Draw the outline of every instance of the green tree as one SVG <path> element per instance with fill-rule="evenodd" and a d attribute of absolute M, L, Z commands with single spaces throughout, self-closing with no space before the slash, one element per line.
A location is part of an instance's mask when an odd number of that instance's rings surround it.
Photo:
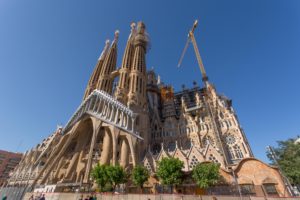
<path fill-rule="evenodd" d="M 219 168 L 220 168 L 219 164 L 211 163 L 199 163 L 193 168 L 192 175 L 193 178 L 199 187 L 203 189 L 206 189 L 211 186 L 215 185 L 219 181 L 220 177 Z"/>
<path fill-rule="evenodd" d="M 108 179 L 108 180 L 112 186 L 112 189 L 115 190 L 116 186 L 127 181 L 127 175 L 125 171 L 121 166 L 117 165 L 115 166 L 107 166 L 106 171 Z"/>
<path fill-rule="evenodd" d="M 165 185 L 170 185 L 172 190 L 174 185 L 175 186 L 178 185 L 182 183 L 182 178 L 183 174 L 182 169 L 184 167 L 184 163 L 177 158 L 163 158 L 159 163 L 158 161 L 158 166 L 156 174 L 159 178 L 162 184 Z"/>
<path fill-rule="evenodd" d="M 298 141 L 297 143 L 295 139 L 289 139 L 285 141 L 277 141 L 278 146 L 274 148 L 273 149 L 278 163 L 283 172 L 284 175 L 288 178 L 291 183 L 292 184 L 299 185 L 300 183 L 300 144 Z M 271 160 L 272 164 L 276 165 L 277 164 L 273 157 L 271 156 L 270 152 L 267 152 L 267 157 Z"/>
<path fill-rule="evenodd" d="M 148 180 L 149 176 L 149 172 L 148 172 L 147 168 L 143 167 L 145 166 L 138 165 L 137 166 L 133 168 L 132 173 L 132 180 L 134 184 L 135 185 L 140 187 L 141 191 L 142 191 L 144 183 Z"/>
<path fill-rule="evenodd" d="M 105 186 L 108 182 L 109 181 L 107 173 L 107 167 L 109 166 L 105 165 L 102 165 L 98 164 L 92 169 L 91 174 L 92 178 L 95 180 L 100 190 L 100 191 L 104 191 L 104 188 Z"/>

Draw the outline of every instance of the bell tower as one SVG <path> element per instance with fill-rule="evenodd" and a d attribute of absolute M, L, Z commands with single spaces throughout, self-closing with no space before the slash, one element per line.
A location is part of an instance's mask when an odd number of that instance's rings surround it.
<path fill-rule="evenodd" d="M 130 75 L 130 81 L 128 99 L 128 103 L 129 107 L 133 107 L 142 109 L 146 108 L 147 104 L 146 95 L 146 86 L 147 82 L 146 69 L 146 63 L 145 56 L 148 42 L 148 38 L 145 32 L 145 24 L 142 22 L 138 22 L 137 29 L 137 33 L 135 37 L 133 42 L 134 46 L 134 53 L 132 67 Z"/>
<path fill-rule="evenodd" d="M 127 103 L 127 95 L 129 90 L 130 80 L 130 73 L 132 66 L 133 59 L 134 53 L 134 49 L 133 42 L 135 34 L 136 34 L 135 23 L 132 23 L 131 26 L 131 32 L 127 41 L 127 42 L 122 61 L 121 69 L 120 67 L 119 73 L 120 73 L 118 85 L 116 89 L 115 96 L 117 100 L 125 104 Z"/>
<path fill-rule="evenodd" d="M 103 50 L 97 62 L 91 77 L 89 81 L 86 89 L 85 92 L 83 100 L 87 98 L 87 97 L 92 91 L 96 89 L 97 82 L 98 82 L 103 63 L 108 51 L 109 47 L 110 40 L 106 40 L 104 49 Z"/>
<path fill-rule="evenodd" d="M 113 80 L 114 80 L 111 74 L 116 68 L 117 56 L 117 44 L 119 35 L 119 31 L 118 30 L 115 32 L 115 36 L 110 48 L 108 51 L 103 63 L 103 65 L 100 72 L 100 76 L 98 81 L 97 84 L 96 88 L 100 90 L 104 91 L 110 94 L 112 93 L 113 84 Z"/>
<path fill-rule="evenodd" d="M 149 129 L 150 131 L 149 124 L 149 120 L 147 98 L 146 90 L 147 84 L 146 59 L 145 58 L 148 42 L 149 41 L 145 30 L 145 24 L 142 22 L 138 22 L 137 27 L 137 32 L 135 36 L 133 41 L 134 53 L 132 62 L 132 66 L 130 74 L 130 82 L 129 87 L 128 100 L 127 104 L 129 108 L 133 110 L 137 115 L 135 122 L 135 128 L 137 132 L 144 140 L 137 143 L 136 148 L 136 153 L 138 151 L 137 160 L 141 160 L 144 156 L 146 152 L 149 141 Z"/>

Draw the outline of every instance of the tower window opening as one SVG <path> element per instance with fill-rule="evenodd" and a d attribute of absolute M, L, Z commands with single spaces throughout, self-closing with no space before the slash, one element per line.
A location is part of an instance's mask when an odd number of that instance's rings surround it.
<path fill-rule="evenodd" d="M 240 159 L 243 158 L 243 154 L 239 146 L 237 145 L 235 145 L 234 148 L 236 157 Z"/>
<path fill-rule="evenodd" d="M 143 81 L 142 83 L 142 78 L 140 78 L 140 85 L 139 92 L 142 93 L 142 87 Z"/>

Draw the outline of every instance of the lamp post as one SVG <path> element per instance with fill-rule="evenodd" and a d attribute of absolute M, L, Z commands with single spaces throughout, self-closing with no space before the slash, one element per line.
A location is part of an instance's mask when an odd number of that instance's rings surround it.
<path fill-rule="evenodd" d="M 271 146 L 267 146 L 266 148 L 267 150 L 270 154 L 272 158 L 277 166 L 279 170 L 279 172 L 283 180 L 286 190 L 289 192 L 291 196 L 297 196 L 294 193 L 292 185 L 291 185 L 289 180 L 288 179 L 284 174 L 278 162 L 277 156 L 275 152 Z"/>
<path fill-rule="evenodd" d="M 240 200 L 242 200 L 242 195 L 241 190 L 239 185 L 234 171 L 232 167 L 228 167 L 228 168 L 231 172 L 233 176 L 234 180 L 235 185 L 236 184 L 239 194 Z"/>

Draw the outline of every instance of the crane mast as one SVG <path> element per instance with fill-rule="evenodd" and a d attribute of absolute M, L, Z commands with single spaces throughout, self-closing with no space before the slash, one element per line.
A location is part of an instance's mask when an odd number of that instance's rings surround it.
<path fill-rule="evenodd" d="M 202 76 L 202 80 L 204 84 L 204 85 L 208 90 L 209 82 L 208 84 L 208 79 L 200 54 L 194 34 L 195 28 L 197 27 L 198 21 L 199 20 L 195 20 L 195 21 L 192 28 L 189 32 L 187 41 L 185 45 L 184 49 L 178 64 L 178 67 L 180 67 L 187 49 L 190 42 L 193 44 L 194 49 L 198 63 Z M 229 163 L 228 155 L 225 152 L 225 150 L 223 146 L 221 133 L 222 133 L 219 126 L 217 118 L 215 114 L 216 110 L 215 112 L 214 106 L 210 104 L 208 92 L 205 92 L 204 98 L 204 102 L 205 106 L 207 109 L 209 118 L 211 119 L 212 124 L 216 137 L 218 146 L 221 152 L 224 156 L 224 161 L 226 165 Z"/>
<path fill-rule="evenodd" d="M 192 28 L 189 32 L 187 41 L 180 59 L 178 65 L 179 68 L 182 62 L 187 49 L 190 42 L 193 44 L 194 49 L 198 63 L 202 76 L 202 81 L 206 84 L 207 80 L 208 82 L 208 76 L 207 78 L 206 72 L 204 68 L 204 67 L 197 44 L 196 40 L 194 36 L 194 31 L 197 26 L 198 22 L 198 20 L 195 20 L 195 21 Z"/>

